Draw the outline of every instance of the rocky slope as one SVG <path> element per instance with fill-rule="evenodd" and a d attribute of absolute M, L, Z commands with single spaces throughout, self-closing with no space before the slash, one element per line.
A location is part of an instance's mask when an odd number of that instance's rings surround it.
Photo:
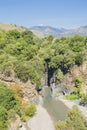
<path fill-rule="evenodd" d="M 71 92 L 73 87 L 74 87 L 75 84 L 74 79 L 79 76 L 81 76 L 83 81 L 82 85 L 83 89 L 83 92 L 86 93 L 87 93 L 87 61 L 86 61 L 80 66 L 74 65 L 65 76 L 63 82 L 58 84 L 57 83 L 57 87 L 58 91 L 62 91 L 70 93 Z"/>
<path fill-rule="evenodd" d="M 20 79 L 16 79 L 13 77 L 8 77 L 1 75 L 0 76 L 0 81 L 4 82 L 12 89 L 14 90 L 12 91 L 15 91 L 14 88 L 15 86 L 16 91 L 21 91 L 20 90 L 22 91 L 21 94 L 24 101 L 28 101 L 28 102 L 36 100 L 38 97 L 38 95 L 36 89 L 36 85 L 31 83 L 29 79 L 28 81 L 24 83 L 19 80 Z"/>

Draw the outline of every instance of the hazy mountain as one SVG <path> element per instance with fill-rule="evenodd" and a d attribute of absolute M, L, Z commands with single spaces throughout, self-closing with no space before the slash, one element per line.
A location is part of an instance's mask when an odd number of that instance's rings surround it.
<path fill-rule="evenodd" d="M 69 36 L 76 34 L 85 35 L 87 35 L 87 26 L 82 26 L 78 28 L 74 29 L 68 29 L 62 28 L 58 29 L 60 28 L 56 28 L 49 26 L 34 26 L 28 29 L 31 30 L 36 36 L 41 37 L 48 36 L 49 35 L 53 35 L 54 37 Z M 19 31 L 23 31 L 27 29 L 27 28 L 21 26 L 10 24 L 6 24 L 0 23 L 0 30 L 4 30 L 7 31 L 11 30 L 16 29 Z"/>
<path fill-rule="evenodd" d="M 82 26 L 78 28 L 74 29 L 70 29 L 60 28 L 60 29 L 49 26 L 34 26 L 30 28 L 29 28 L 35 35 L 40 36 L 39 34 L 41 34 L 41 38 L 42 37 L 50 35 L 53 35 L 55 37 L 68 36 L 75 35 L 73 34 L 87 35 L 87 26 Z"/>

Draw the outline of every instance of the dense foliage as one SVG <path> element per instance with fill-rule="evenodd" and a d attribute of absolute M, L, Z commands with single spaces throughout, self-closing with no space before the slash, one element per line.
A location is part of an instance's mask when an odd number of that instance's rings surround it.
<path fill-rule="evenodd" d="M 12 74 L 12 70 L 14 70 L 15 76 L 17 78 L 18 78 L 24 82 L 25 82 L 29 79 L 33 82 L 31 83 L 36 83 L 37 87 L 41 87 L 41 79 L 43 74 L 45 70 L 44 65 L 46 61 L 48 63 L 48 67 L 51 68 L 55 69 L 56 73 L 56 80 L 60 82 L 63 80 L 63 76 L 68 72 L 70 67 L 76 64 L 79 65 L 81 65 L 86 58 L 87 50 L 87 37 L 85 36 L 81 36 L 77 35 L 70 37 L 63 37 L 59 39 L 55 39 L 51 36 L 46 37 L 41 39 L 34 36 L 32 32 L 28 30 L 21 32 L 20 32 L 16 30 L 12 30 L 7 32 L 3 31 L 0 31 L 0 73 L 6 76 L 11 76 Z"/>
<path fill-rule="evenodd" d="M 7 88 L 6 84 L 5 84 L 1 82 L 0 83 L 0 130 L 5 130 L 7 128 L 8 122 L 7 124 L 8 121 L 10 109 L 11 111 L 12 109 L 16 112 L 14 113 L 18 113 L 20 108 L 20 105 L 18 104 L 20 104 L 15 95 L 11 89 Z"/>
<path fill-rule="evenodd" d="M 15 90 L 17 91 L 16 92 L 9 88 L 7 86 L 5 83 L 0 82 L 0 130 L 7 130 L 9 123 L 11 119 L 15 119 L 16 115 L 18 114 L 20 116 L 22 121 L 24 121 L 28 118 L 33 116 L 35 113 L 36 112 L 36 108 L 35 104 L 29 103 L 25 104 L 25 106 L 23 106 L 19 97 L 20 97 L 22 93 L 21 94 L 20 88 Z"/>
<path fill-rule="evenodd" d="M 20 32 L 16 30 L 12 30 L 7 32 L 3 31 L 0 30 L 0 78 L 3 77 L 12 77 L 20 79 L 23 82 L 27 82 L 25 81 L 31 80 L 32 83 L 36 84 L 37 90 L 42 85 L 41 83 L 43 75 L 44 74 L 46 70 L 45 66 L 47 63 L 48 70 L 51 69 L 55 71 L 56 82 L 62 82 L 64 78 L 64 76 L 69 70 L 71 66 L 75 65 L 75 64 L 79 66 L 84 62 L 82 61 L 87 60 L 87 37 L 85 36 L 81 36 L 77 35 L 70 37 L 63 37 L 58 39 L 54 39 L 53 36 L 49 36 L 41 39 L 34 36 L 32 32 L 28 30 L 21 32 Z M 15 96 L 12 90 L 8 89 L 5 84 L 0 83 L 0 130 L 4 130 L 7 126 L 8 114 L 8 112 L 11 113 L 10 111 L 14 110 L 18 113 L 20 113 L 18 107 L 19 109 L 19 102 Z M 32 116 L 34 114 L 36 110 L 35 106 L 30 105 L 32 106 L 25 110 L 25 114 L 21 117 L 24 121 L 26 115 Z M 80 77 L 75 78 L 75 89 L 74 91 L 79 94 L 80 94 L 81 90 L 81 85 L 82 81 Z M 83 99 L 84 104 L 86 104 L 87 103 L 86 96 L 84 96 Z M 60 124 L 64 123 L 63 124 L 64 128 L 66 125 L 66 123 L 62 122 Z"/>

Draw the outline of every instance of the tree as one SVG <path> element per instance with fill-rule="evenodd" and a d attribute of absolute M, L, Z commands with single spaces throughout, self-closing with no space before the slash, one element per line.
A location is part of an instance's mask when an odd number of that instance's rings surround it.
<path fill-rule="evenodd" d="M 59 69 L 58 69 L 56 73 L 56 77 L 59 82 L 62 82 L 64 78 L 63 72 Z"/>
<path fill-rule="evenodd" d="M 82 94 L 81 99 L 81 104 L 86 105 L 87 105 L 87 94 Z"/>
<path fill-rule="evenodd" d="M 74 91 L 75 93 L 80 95 L 82 92 L 82 84 L 83 80 L 81 76 L 77 76 L 75 79 L 75 84 Z"/>
<path fill-rule="evenodd" d="M 87 129 L 84 123 L 85 119 L 81 112 L 78 108 L 77 106 L 73 106 L 71 110 L 68 112 L 68 116 L 66 120 L 67 121 L 58 121 L 56 125 L 56 130 L 86 130 Z"/>
<path fill-rule="evenodd" d="M 30 104 L 25 110 L 25 115 L 32 117 L 34 115 L 36 111 L 36 105 L 34 104 Z"/>
<path fill-rule="evenodd" d="M 12 38 L 17 39 L 21 37 L 21 35 L 19 31 L 15 29 L 16 30 L 11 30 L 7 32 L 7 37 L 8 39 Z"/>
<path fill-rule="evenodd" d="M 66 122 L 64 121 L 58 121 L 58 122 L 55 127 L 56 129 L 57 130 L 67 130 L 66 127 Z"/>
<path fill-rule="evenodd" d="M 68 128 L 72 128 L 74 130 L 86 130 L 86 128 L 84 124 L 85 119 L 81 112 L 78 108 L 77 106 L 73 106 L 72 108 L 73 109 L 69 111 L 67 121 L 66 119 L 66 123 Z"/>
<path fill-rule="evenodd" d="M 23 39 L 29 44 L 34 44 L 33 37 L 33 33 L 31 31 L 27 30 L 25 32 L 24 30 L 21 34 Z"/>

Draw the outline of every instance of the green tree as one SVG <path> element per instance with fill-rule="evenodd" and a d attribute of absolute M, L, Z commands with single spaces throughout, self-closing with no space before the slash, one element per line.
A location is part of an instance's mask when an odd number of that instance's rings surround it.
<path fill-rule="evenodd" d="M 30 104 L 25 110 L 25 115 L 28 116 L 32 117 L 34 115 L 36 111 L 36 105 L 34 104 Z"/>
<path fill-rule="evenodd" d="M 58 123 L 56 123 L 56 127 L 55 125 L 56 130 L 67 130 L 66 126 L 67 128 L 66 123 L 67 122 L 62 121 L 58 121 Z"/>
<path fill-rule="evenodd" d="M 7 32 L 7 37 L 8 39 L 12 38 L 17 39 L 21 37 L 21 35 L 19 31 L 15 29 L 16 30 L 11 30 Z"/>
<path fill-rule="evenodd" d="M 62 82 L 64 78 L 63 72 L 59 69 L 58 69 L 56 73 L 56 77 L 59 82 Z"/>
<path fill-rule="evenodd" d="M 31 31 L 27 30 L 25 32 L 24 30 L 21 34 L 22 38 L 29 44 L 34 44 L 33 35 L 33 33 Z"/>
<path fill-rule="evenodd" d="M 66 121 L 67 125 L 67 127 L 72 128 L 74 130 L 86 130 L 86 128 L 84 124 L 85 119 L 84 118 L 84 117 L 81 112 L 78 108 L 77 106 L 73 106 L 72 110 L 70 110 L 69 114 L 68 112 L 68 117 Z"/>
<path fill-rule="evenodd" d="M 87 94 L 82 94 L 81 99 L 81 104 L 86 105 L 87 105 Z"/>
<path fill-rule="evenodd" d="M 71 110 L 68 112 L 68 116 L 66 120 L 67 121 L 58 121 L 56 125 L 56 130 L 86 130 L 87 129 L 84 123 L 85 119 L 81 112 L 78 108 L 77 106 L 73 106 Z"/>
<path fill-rule="evenodd" d="M 82 95 L 82 84 L 83 80 L 81 76 L 77 76 L 75 79 L 75 84 L 74 91 L 75 93 L 80 95 L 81 93 Z"/>

